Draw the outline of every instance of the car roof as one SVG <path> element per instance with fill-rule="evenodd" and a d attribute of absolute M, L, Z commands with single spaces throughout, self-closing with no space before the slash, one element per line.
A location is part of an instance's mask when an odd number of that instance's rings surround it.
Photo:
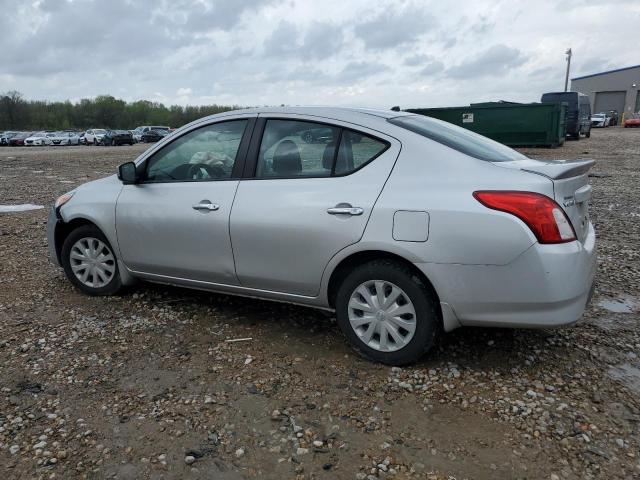
<path fill-rule="evenodd" d="M 380 119 L 387 119 L 405 115 L 413 115 L 409 113 L 379 109 L 351 107 L 311 106 L 287 106 L 283 107 L 260 107 L 243 109 L 224 112 L 206 117 L 207 118 L 215 118 L 229 115 L 244 114 L 280 114 L 285 115 L 294 114 L 315 116 L 339 120 L 350 121 L 371 119 L 371 117 L 376 117 Z"/>

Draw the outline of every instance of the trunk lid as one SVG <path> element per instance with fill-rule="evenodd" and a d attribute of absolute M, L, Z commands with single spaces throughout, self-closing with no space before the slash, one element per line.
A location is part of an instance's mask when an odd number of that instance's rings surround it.
<path fill-rule="evenodd" d="M 563 209 L 574 227 L 578 240 L 583 242 L 588 233 L 589 223 L 588 203 L 591 197 L 591 186 L 588 182 L 588 172 L 595 163 L 593 160 L 545 160 L 524 159 L 506 162 L 497 162 L 493 165 L 509 168 L 517 169 L 546 177 L 553 183 L 554 199 Z"/>

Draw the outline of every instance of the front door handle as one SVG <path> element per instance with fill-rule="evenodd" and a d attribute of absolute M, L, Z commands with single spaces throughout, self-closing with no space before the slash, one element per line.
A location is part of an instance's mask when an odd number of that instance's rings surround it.
<path fill-rule="evenodd" d="M 331 208 L 327 209 L 327 213 L 334 215 L 343 215 L 358 216 L 363 214 L 364 210 L 359 207 L 354 207 L 349 204 L 342 203 Z"/>
<path fill-rule="evenodd" d="M 201 202 L 192 206 L 193 209 L 196 210 L 215 211 L 219 210 L 220 206 L 218 204 L 214 204 L 207 200 L 202 200 Z"/>

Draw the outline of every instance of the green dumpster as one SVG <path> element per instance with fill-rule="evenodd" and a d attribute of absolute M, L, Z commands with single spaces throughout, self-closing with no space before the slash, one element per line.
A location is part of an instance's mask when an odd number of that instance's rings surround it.
<path fill-rule="evenodd" d="M 407 112 L 420 114 L 446 121 L 473 131 L 509 146 L 541 146 L 556 147 L 564 144 L 566 132 L 566 104 L 560 103 L 537 103 L 525 104 L 502 102 L 476 103 L 466 107 L 427 108 L 407 109 Z"/>

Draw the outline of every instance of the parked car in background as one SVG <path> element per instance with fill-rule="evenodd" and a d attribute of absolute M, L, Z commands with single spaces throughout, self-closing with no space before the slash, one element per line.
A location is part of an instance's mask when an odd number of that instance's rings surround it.
<path fill-rule="evenodd" d="M 147 132 L 151 130 L 164 130 L 168 132 L 171 130 L 170 127 L 166 126 L 140 126 L 133 130 L 133 132 L 134 138 L 136 142 L 142 142 L 142 135 Z"/>
<path fill-rule="evenodd" d="M 4 131 L 0 136 L 0 146 L 8 146 L 9 144 L 9 140 L 16 135 L 20 133 L 21 132 L 15 131 Z"/>
<path fill-rule="evenodd" d="M 636 128 L 640 127 L 640 113 L 635 113 L 637 114 L 633 114 L 624 120 L 624 128 Z"/>
<path fill-rule="evenodd" d="M 79 135 L 79 144 L 81 145 L 85 145 L 87 144 L 86 140 L 85 135 L 86 132 L 80 132 Z"/>
<path fill-rule="evenodd" d="M 135 142 L 141 142 L 141 137 L 144 132 L 142 130 L 143 127 L 138 127 L 132 131 L 132 134 Z"/>
<path fill-rule="evenodd" d="M 50 138 L 53 145 L 79 145 L 79 135 L 75 132 L 70 132 L 66 131 L 64 132 L 57 132 Z"/>
<path fill-rule="evenodd" d="M 596 269 L 595 233 L 588 214 L 590 160 L 536 160 L 471 131 L 425 116 L 390 111 L 319 107 L 255 108 L 210 116 L 186 126 L 117 169 L 118 174 L 82 185 L 57 199 L 49 215 L 47 238 L 52 260 L 62 266 L 70 283 L 89 295 L 111 295 L 138 279 L 199 289 L 295 303 L 335 311 L 337 323 L 355 349 L 368 358 L 396 366 L 413 362 L 434 346 L 438 333 L 464 326 L 548 328 L 577 322 L 591 299 Z M 330 141 L 310 145 L 302 138 L 311 129 Z"/>
<path fill-rule="evenodd" d="M 332 140 L 332 131 L 330 127 L 325 129 L 311 129 L 303 133 L 300 137 L 307 143 L 326 143 Z"/>
<path fill-rule="evenodd" d="M 609 126 L 610 118 L 604 113 L 596 113 L 598 114 L 593 114 L 591 117 L 591 126 L 594 128 L 604 128 Z"/>
<path fill-rule="evenodd" d="M 25 144 L 25 140 L 32 135 L 33 132 L 17 132 L 16 134 L 9 139 L 9 146 L 24 146 Z"/>
<path fill-rule="evenodd" d="M 567 103 L 566 116 L 566 135 L 572 139 L 579 140 L 581 134 L 586 137 L 590 137 L 591 121 L 591 108 L 588 96 L 578 92 L 550 92 L 542 94 L 541 103 Z"/>
<path fill-rule="evenodd" d="M 24 146 L 41 146 L 52 145 L 52 139 L 56 134 L 53 132 L 37 132 L 28 137 L 24 141 Z"/>
<path fill-rule="evenodd" d="M 147 131 L 141 135 L 141 141 L 144 143 L 148 143 L 157 142 L 169 135 L 169 131 L 164 129 L 152 129 Z"/>
<path fill-rule="evenodd" d="M 100 145 L 104 136 L 106 133 L 106 129 L 90 129 L 85 132 L 85 140 L 86 144 L 95 145 Z"/>
<path fill-rule="evenodd" d="M 135 143 L 132 135 L 130 131 L 126 130 L 107 130 L 102 140 L 102 144 L 106 146 L 116 146 L 125 144 L 132 145 Z"/>

